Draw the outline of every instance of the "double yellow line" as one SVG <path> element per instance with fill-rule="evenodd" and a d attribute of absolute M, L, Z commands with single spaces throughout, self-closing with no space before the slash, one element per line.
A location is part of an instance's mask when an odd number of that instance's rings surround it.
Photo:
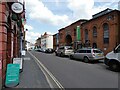
<path fill-rule="evenodd" d="M 28 51 L 31 56 L 34 57 L 35 61 L 39 67 L 42 71 L 45 76 L 47 81 L 49 84 L 50 88 L 55 88 L 51 83 L 47 75 L 48 74 L 52 80 L 53 80 L 60 90 L 66 90 L 64 88 L 60 83 L 53 75 L 42 63 L 38 60 L 39 59 L 35 57 L 32 53 Z M 46 73 L 47 73 L 47 74 L 46 75 Z"/>

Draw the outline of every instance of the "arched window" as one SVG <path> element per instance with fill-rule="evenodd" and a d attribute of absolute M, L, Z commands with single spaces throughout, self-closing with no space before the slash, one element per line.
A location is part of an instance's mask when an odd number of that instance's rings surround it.
<path fill-rule="evenodd" d="M 94 25 L 93 30 L 93 37 L 97 37 L 97 29 Z"/>
<path fill-rule="evenodd" d="M 85 42 L 88 41 L 88 31 L 89 30 L 85 29 Z"/>
<path fill-rule="evenodd" d="M 103 38 L 104 44 L 108 44 L 109 42 L 109 25 L 106 23 L 104 23 L 103 26 L 103 31 L 104 29 L 103 34 Z"/>

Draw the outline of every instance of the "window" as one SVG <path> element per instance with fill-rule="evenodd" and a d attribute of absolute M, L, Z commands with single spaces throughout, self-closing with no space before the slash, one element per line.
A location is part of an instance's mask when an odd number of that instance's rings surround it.
<path fill-rule="evenodd" d="M 74 36 L 76 36 L 76 29 L 74 29 Z"/>
<path fill-rule="evenodd" d="M 118 47 L 116 51 L 118 52 L 116 53 L 120 53 L 120 47 Z"/>
<path fill-rule="evenodd" d="M 104 32 L 103 30 L 104 34 L 103 32 L 103 38 L 104 44 L 108 44 L 109 42 L 109 27 L 107 23 L 105 23 L 103 24 L 103 28 Z"/>
<path fill-rule="evenodd" d="M 87 50 L 86 49 L 87 53 L 91 53 L 91 50 Z"/>
<path fill-rule="evenodd" d="M 102 51 L 100 50 L 93 50 L 94 53 L 102 53 Z"/>
<path fill-rule="evenodd" d="M 85 42 L 88 41 L 88 31 L 89 30 L 85 29 Z"/>
<path fill-rule="evenodd" d="M 79 53 L 86 53 L 86 50 L 79 50 Z"/>
<path fill-rule="evenodd" d="M 97 48 L 97 44 L 95 43 L 93 43 L 92 47 L 95 48 Z"/>
<path fill-rule="evenodd" d="M 97 37 L 97 29 L 94 25 L 93 30 L 93 37 Z"/>

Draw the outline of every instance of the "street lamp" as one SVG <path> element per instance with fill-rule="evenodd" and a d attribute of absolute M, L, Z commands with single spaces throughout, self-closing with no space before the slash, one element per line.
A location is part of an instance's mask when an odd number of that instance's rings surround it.
<path fill-rule="evenodd" d="M 26 31 L 28 31 L 28 29 L 25 29 L 24 32 L 24 39 L 23 37 L 24 41 L 24 51 L 26 48 L 26 40 L 25 39 L 26 35 Z"/>

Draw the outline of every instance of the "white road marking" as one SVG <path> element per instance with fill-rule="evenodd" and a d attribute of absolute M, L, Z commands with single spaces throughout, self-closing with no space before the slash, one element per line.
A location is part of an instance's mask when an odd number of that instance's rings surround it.
<path fill-rule="evenodd" d="M 61 90 L 65 90 L 64 87 L 60 83 L 53 75 L 32 53 L 29 52 L 29 54 L 35 58 L 35 60 L 38 65 L 44 74 L 51 88 L 54 88 L 53 85 L 50 83 L 50 80 L 48 78 L 45 72 L 46 71 L 47 73 L 56 84 Z M 45 69 L 43 70 L 43 69 Z M 44 71 L 44 70 L 46 70 Z"/>

